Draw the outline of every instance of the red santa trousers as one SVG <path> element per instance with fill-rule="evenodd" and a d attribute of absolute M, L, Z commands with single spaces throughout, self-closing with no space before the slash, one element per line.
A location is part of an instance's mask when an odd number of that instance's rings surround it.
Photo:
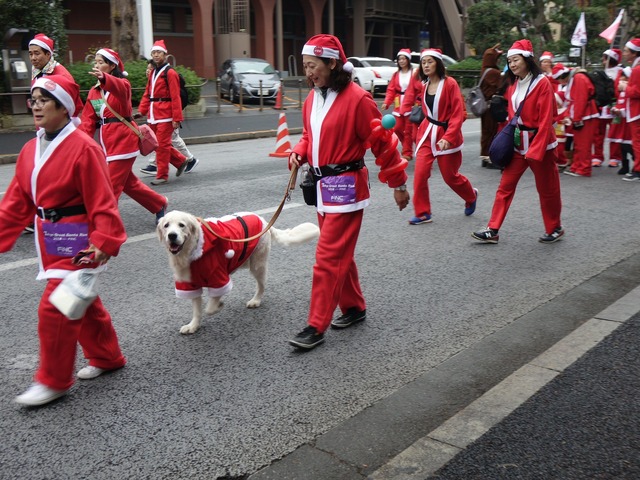
<path fill-rule="evenodd" d="M 612 119 L 597 119 L 597 126 L 595 130 L 593 145 L 593 159 L 598 159 L 604 161 L 605 158 L 604 153 L 604 144 L 607 130 L 607 126 L 611 124 Z M 615 142 L 609 142 L 610 160 L 622 160 L 620 144 Z"/>
<path fill-rule="evenodd" d="M 428 181 L 431 175 L 433 163 L 436 157 L 433 156 L 428 138 L 417 153 L 414 174 L 414 183 L 413 204 L 416 215 L 431 214 L 431 208 Z M 458 171 L 462 163 L 462 152 L 459 151 L 448 155 L 438 156 L 438 166 L 445 183 L 467 203 L 470 203 L 476 200 L 476 195 L 470 182 L 467 178 Z"/>
<path fill-rule="evenodd" d="M 150 125 L 156 135 L 158 142 L 158 146 L 156 151 L 157 179 L 168 179 L 169 173 L 169 163 L 177 168 L 181 166 L 187 158 L 172 146 L 172 135 L 174 129 L 171 122 L 163 122 Z"/>
<path fill-rule="evenodd" d="M 556 164 L 556 150 L 548 150 L 542 161 L 530 160 L 525 160 L 524 156 L 519 153 L 514 153 L 513 159 L 503 171 L 495 199 L 488 227 L 492 229 L 499 230 L 506 216 L 514 196 L 518 182 L 528 167 L 532 169 L 540 201 L 545 233 L 550 233 L 561 226 L 561 205 L 560 183 L 558 171 Z"/>
<path fill-rule="evenodd" d="M 631 134 L 633 154 L 634 154 L 634 160 L 633 171 L 640 173 L 640 120 L 636 120 L 628 123 Z"/>
<path fill-rule="evenodd" d="M 394 130 L 402 146 L 402 156 L 409 158 L 413 158 L 412 146 L 413 148 L 413 142 L 412 131 L 407 128 L 407 123 L 412 123 L 408 120 L 408 116 L 395 116 L 396 124 Z"/>
<path fill-rule="evenodd" d="M 108 163 L 109 173 L 115 197 L 117 201 L 123 192 L 153 214 L 158 213 L 166 204 L 166 198 L 153 190 L 141 181 L 132 171 L 132 167 L 135 161 L 135 157 L 129 159 L 112 161 Z"/>
<path fill-rule="evenodd" d="M 580 129 L 573 129 L 573 161 L 570 170 L 584 176 L 591 176 L 591 162 L 592 158 L 591 153 L 591 148 L 595 129 L 597 125 L 598 119 L 589 119 L 584 121 L 584 126 Z"/>
<path fill-rule="evenodd" d="M 355 308 L 360 311 L 366 309 L 366 305 L 359 281 L 358 273 L 354 258 L 355 247 L 358 239 L 363 217 L 363 209 L 355 212 L 318 214 L 320 233 L 316 250 L 316 262 L 313 268 L 313 279 L 308 324 L 321 332 L 326 331 L 330 324 L 335 310 L 338 305 L 344 314 L 350 308 Z"/>
<path fill-rule="evenodd" d="M 70 320 L 57 310 L 48 300 L 50 295 L 62 279 L 49 279 L 47 283 L 38 310 L 39 319 L 38 332 L 40 343 L 40 364 L 34 378 L 38 382 L 50 388 L 64 390 L 70 388 L 74 382 L 74 372 L 77 346 L 79 342 L 90 365 L 107 370 L 119 368 L 125 365 L 126 361 L 120 349 L 117 336 L 112 324 L 110 316 L 98 297 L 90 306 L 81 320 Z"/>
<path fill-rule="evenodd" d="M 409 120 L 406 116 L 404 137 L 405 141 L 403 144 L 403 153 L 406 147 L 410 148 L 407 157 L 413 158 L 413 150 L 416 142 L 416 138 L 419 126 Z"/>

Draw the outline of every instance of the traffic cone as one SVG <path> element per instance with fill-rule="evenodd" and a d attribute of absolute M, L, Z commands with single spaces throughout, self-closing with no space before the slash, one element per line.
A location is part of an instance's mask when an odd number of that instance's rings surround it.
<path fill-rule="evenodd" d="M 285 114 L 280 112 L 277 133 L 276 147 L 276 151 L 268 155 L 271 157 L 288 157 L 291 152 L 291 144 L 289 138 L 289 133 Z"/>
<path fill-rule="evenodd" d="M 286 109 L 282 104 L 282 97 L 283 86 L 282 82 L 278 91 L 276 99 L 276 102 L 273 108 L 277 110 L 286 110 Z"/>

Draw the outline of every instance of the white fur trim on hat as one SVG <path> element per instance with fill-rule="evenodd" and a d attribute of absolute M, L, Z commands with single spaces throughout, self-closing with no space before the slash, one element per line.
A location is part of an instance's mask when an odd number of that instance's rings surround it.
<path fill-rule="evenodd" d="M 45 43 L 37 39 L 34 39 L 29 42 L 29 45 L 34 45 L 39 46 L 46 51 L 47 51 L 53 54 L 53 52 L 50 47 L 50 46 Z"/>
<path fill-rule="evenodd" d="M 126 76 L 127 78 L 128 74 L 124 69 L 124 65 L 119 58 L 117 58 L 111 54 L 111 53 L 104 49 L 99 49 L 96 53 L 96 55 L 100 55 L 104 57 L 117 66 L 118 66 L 118 68 L 122 70 L 121 72 L 125 78 Z"/>
<path fill-rule="evenodd" d="M 523 56 L 524 57 L 531 57 L 533 56 L 533 52 L 529 51 L 530 50 L 516 49 L 509 49 L 507 53 L 507 58 L 518 54 Z"/>
<path fill-rule="evenodd" d="M 327 58 L 340 59 L 340 51 L 332 48 L 319 46 L 309 45 L 311 44 L 304 44 L 302 51 L 302 55 L 309 55 L 318 57 Z"/>
<path fill-rule="evenodd" d="M 63 87 L 56 83 L 48 77 L 44 76 L 37 79 L 31 87 L 31 91 L 37 88 L 43 89 L 52 94 L 62 105 L 69 113 L 69 117 L 74 117 L 76 112 L 75 111 L 76 105 L 74 100 L 68 92 Z"/>
<path fill-rule="evenodd" d="M 606 55 L 610 57 L 616 61 L 617 62 L 621 61 L 620 60 L 620 57 L 618 53 L 611 49 L 608 49 L 603 52 L 603 55 Z"/>
<path fill-rule="evenodd" d="M 434 57 L 439 59 L 442 60 L 443 58 L 441 53 L 435 50 L 431 49 L 426 49 L 422 51 L 420 55 L 420 57 L 421 61 L 423 57 L 428 56 Z"/>
<path fill-rule="evenodd" d="M 625 45 L 628 48 L 636 52 L 640 52 L 640 39 L 633 39 L 628 41 Z"/>
<path fill-rule="evenodd" d="M 396 58 L 400 56 L 404 56 L 410 60 L 411 60 L 411 54 L 410 52 L 402 51 L 402 50 L 397 53 Z"/>

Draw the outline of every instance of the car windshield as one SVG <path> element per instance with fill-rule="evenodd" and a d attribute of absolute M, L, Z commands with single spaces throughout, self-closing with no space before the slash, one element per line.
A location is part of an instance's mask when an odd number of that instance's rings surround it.
<path fill-rule="evenodd" d="M 390 60 L 383 59 L 381 60 L 366 60 L 366 63 L 371 67 L 397 67 L 396 63 L 394 61 Z"/>
<path fill-rule="evenodd" d="M 254 74 L 258 73 L 269 74 L 274 74 L 275 70 L 270 64 L 266 62 L 252 61 L 238 61 L 234 63 L 234 68 L 237 73 L 244 74 Z"/>

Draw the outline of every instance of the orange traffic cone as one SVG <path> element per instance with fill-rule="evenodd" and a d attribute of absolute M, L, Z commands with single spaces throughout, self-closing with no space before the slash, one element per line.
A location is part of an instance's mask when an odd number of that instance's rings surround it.
<path fill-rule="evenodd" d="M 276 99 L 276 102 L 273 108 L 277 110 L 286 110 L 286 109 L 282 104 L 282 97 L 283 86 L 282 82 L 278 91 Z"/>
<path fill-rule="evenodd" d="M 279 116 L 279 120 L 277 132 L 276 151 L 268 155 L 274 157 L 288 157 L 291 152 L 291 144 L 289 138 L 289 133 L 285 114 L 280 112 Z"/>

